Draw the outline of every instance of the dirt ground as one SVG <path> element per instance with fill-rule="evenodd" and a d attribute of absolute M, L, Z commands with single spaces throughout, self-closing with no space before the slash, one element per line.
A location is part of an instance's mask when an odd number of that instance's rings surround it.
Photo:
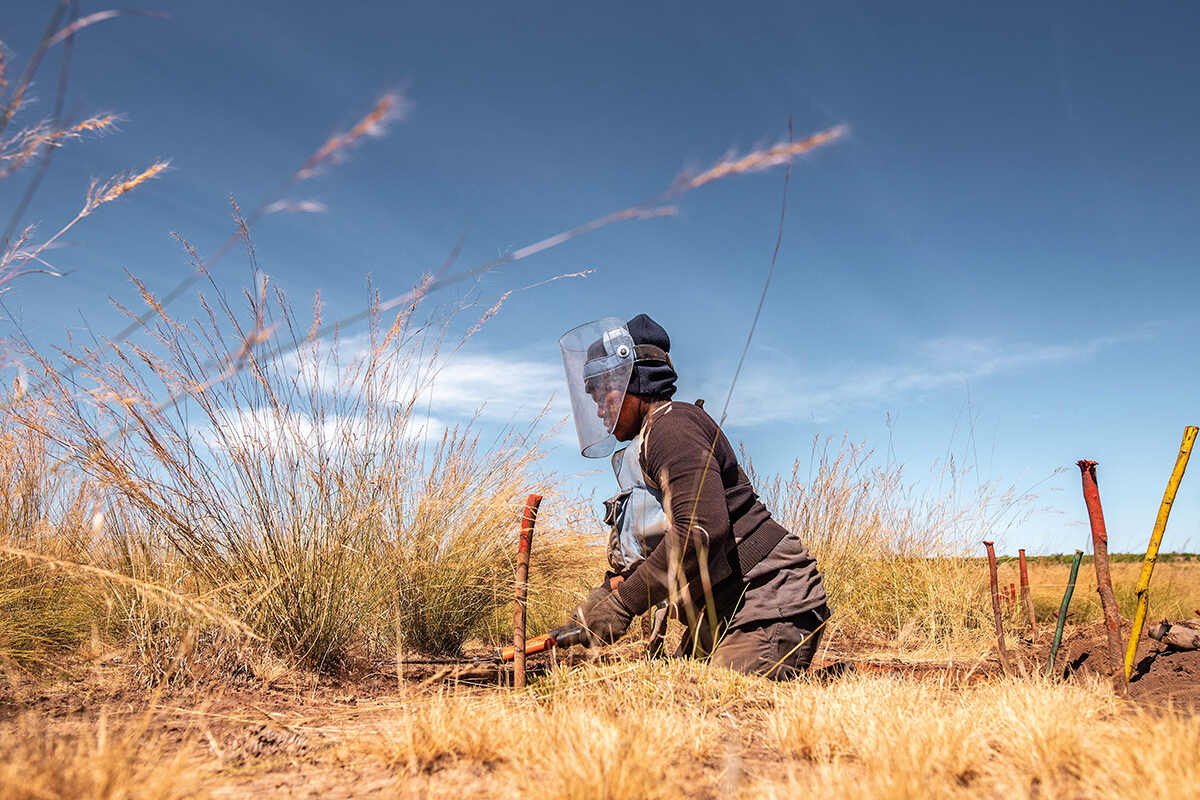
<path fill-rule="evenodd" d="M 1172 707 L 1194 713 L 1200 711 L 1200 651 L 1184 651 L 1174 650 L 1143 635 L 1134 663 L 1133 675 L 1129 684 L 1129 697 L 1143 705 Z M 1106 632 L 1103 623 L 1095 623 L 1077 629 L 1064 637 L 1057 660 L 1056 673 L 1063 677 L 1079 674 L 1109 675 Z M 1131 625 L 1127 622 L 1121 628 L 1121 641 L 1127 641 L 1131 630 Z M 1048 644 L 1038 653 L 1040 663 L 1045 664 L 1048 656 Z"/>
<path fill-rule="evenodd" d="M 402 682 L 385 666 L 342 680 L 287 676 L 271 685 L 175 688 L 153 692 L 137 685 L 119 662 L 85 668 L 50 682 L 20 677 L 0 683 L 0 739 L 28 734 L 30 719 L 46 734 L 95 738 L 101 712 L 112 729 L 143 724 L 161 757 L 183 753 L 184 770 L 209 797 L 490 797 L 488 765 L 457 760 L 401 777 L 391 764 L 355 756 L 356 744 L 410 704 L 453 685 L 455 692 L 496 693 L 495 678 L 479 667 L 461 670 L 439 665 L 407 664 Z M 1193 712 L 1200 708 L 1200 652 L 1172 652 L 1147 639 L 1141 649 L 1129 695 L 1140 705 L 1168 705 Z M 908 662 L 898 658 L 857 658 L 844 647 L 834 647 L 814 666 L 817 677 L 834 682 L 847 672 L 894 673 L 958 686 L 1001 678 L 998 661 L 993 658 L 958 663 Z M 1065 678 L 1105 672 L 1105 636 L 1102 624 L 1076 628 L 1064 638 L 1056 672 Z M 1030 666 L 1044 671 L 1048 646 L 1011 644 Z M 710 776 L 712 786 L 727 764 L 696 765 Z M 755 771 L 755 752 L 738 753 L 742 770 Z"/>
<path fill-rule="evenodd" d="M 152 692 L 136 685 L 120 667 L 109 667 L 63 678 L 48 685 L 33 681 L 10 681 L 0 692 L 0 738 L 22 735 L 21 725 L 35 718 L 42 733 L 66 738 L 95 736 L 101 711 L 110 730 L 144 726 L 155 750 L 166 761 L 176 752 L 187 751 L 187 777 L 204 786 L 204 797 L 285 797 L 440 796 L 416 780 L 412 794 L 396 793 L 396 773 L 370 759 L 345 762 L 337 754 L 336 744 L 355 735 L 369 736 L 376 722 L 421 687 L 427 677 L 414 673 L 406 692 L 397 691 L 396 678 L 361 676 L 351 681 L 285 681 L 268 687 L 238 686 L 175 688 Z M 448 776 L 438 775 L 439 784 Z"/>

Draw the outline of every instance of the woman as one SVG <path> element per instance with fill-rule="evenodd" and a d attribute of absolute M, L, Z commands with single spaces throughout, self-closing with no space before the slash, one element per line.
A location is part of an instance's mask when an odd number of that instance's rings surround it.
<path fill-rule="evenodd" d="M 663 328 L 643 313 L 627 322 L 611 317 L 575 328 L 560 339 L 581 451 L 586 458 L 611 455 L 617 442 L 637 441 L 637 463 L 645 486 L 661 494 L 667 529 L 647 556 L 613 590 L 611 582 L 594 590 L 576 612 L 575 619 L 584 625 L 589 643 L 613 643 L 627 631 L 632 619 L 664 600 L 674 602 L 689 626 L 679 653 L 706 656 L 713 664 L 777 679 L 791 679 L 809 666 L 830 612 L 817 564 L 797 535 L 776 522 L 756 495 L 731 446 L 715 421 L 698 405 L 672 401 L 677 376 L 669 355 L 670 339 Z"/>

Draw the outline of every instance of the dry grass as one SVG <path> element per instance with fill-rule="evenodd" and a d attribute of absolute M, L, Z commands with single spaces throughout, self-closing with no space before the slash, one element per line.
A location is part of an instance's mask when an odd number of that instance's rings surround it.
<path fill-rule="evenodd" d="M 806 541 L 819 562 L 834 611 L 830 631 L 911 653 L 922 652 L 930 655 L 971 654 L 988 648 L 991 622 L 985 575 L 972 555 L 980 539 L 990 535 L 996 519 L 1018 516 L 1031 500 L 984 483 L 960 498 L 962 477 L 949 468 L 939 477 L 948 479 L 949 487 L 942 493 L 917 494 L 906 481 L 902 465 L 880 465 L 871 451 L 845 440 L 835 450 L 828 441 L 814 443 L 811 459 L 796 462 L 790 477 L 761 482 L 762 496 L 774 515 Z"/>
<path fill-rule="evenodd" d="M 773 778 L 756 782 L 751 796 L 793 796 L 797 790 L 835 797 L 979 797 L 1039 795 L 1052 797 L 1149 796 L 1164 797 L 1188 793 L 1198 774 L 1190 754 L 1200 741 L 1200 721 L 1196 717 L 1138 712 L 1122 706 L 1106 686 L 1017 682 L 963 689 L 878 678 L 863 678 L 821 688 L 799 686 L 785 690 L 766 723 L 769 746 L 792 758 L 783 781 Z M 1134 747 L 1135 742 L 1156 742 L 1153 748 Z"/>
<path fill-rule="evenodd" d="M 86 502 L 107 509 L 104 544 L 78 555 L 135 579 L 130 584 L 105 586 L 125 635 L 135 641 L 147 676 L 163 676 L 193 637 L 216 643 L 211 624 L 178 603 L 167 607 L 142 587 L 152 584 L 243 621 L 271 650 L 297 666 L 334 670 L 351 657 L 392 658 L 397 647 L 453 654 L 472 636 L 501 636 L 512 590 L 512 564 L 521 503 L 531 490 L 550 496 L 539 524 L 534 620 L 557 618 L 587 585 L 593 553 L 574 529 L 580 506 L 537 469 L 541 438 L 537 420 L 526 432 L 509 429 L 485 447 L 470 425 L 438 431 L 419 403 L 445 359 L 427 321 L 414 322 L 415 305 L 390 318 L 375 316 L 361 341 L 317 340 L 303 333 L 320 328 L 320 319 L 299 328 L 282 296 L 269 297 L 264 287 L 248 296 L 248 325 L 221 299 L 204 322 L 181 323 L 161 312 L 153 348 L 117 342 L 71 354 L 74 372 L 68 375 L 39 360 L 51 376 L 46 394 L 10 409 L 10 414 L 69 474 L 81 474 L 93 491 Z M 253 344 L 267 331 L 284 331 L 294 347 L 290 358 L 258 358 Z M 164 394 L 180 398 L 178 403 L 156 402 Z"/>
<path fill-rule="evenodd" d="M 728 671 L 710 671 L 694 663 L 636 662 L 625 665 L 555 673 L 525 694 L 453 692 L 418 698 L 373 726 L 371 736 L 345 740 L 342 745 L 343 758 L 376 758 L 397 775 L 399 787 L 409 778 L 446 769 L 463 762 L 488 768 L 492 796 L 513 796 L 531 793 L 550 798 L 645 798 L 676 797 L 721 750 L 731 708 L 747 709 L 746 699 L 765 687 Z"/>
<path fill-rule="evenodd" d="M 218 729 L 209 749 L 147 735 L 144 729 L 109 726 L 103 714 L 65 732 L 46 734 L 30 718 L 0 723 L 0 793 L 7 797 L 114 797 L 243 796 L 288 784 L 296 792 L 323 796 L 545 798 L 779 797 L 812 794 L 831 798 L 992 797 L 1188 796 L 1198 776 L 1192 755 L 1200 744 L 1200 718 L 1160 709 L 1150 713 L 1124 703 L 1102 682 L 1009 681 L 968 687 L 917 678 L 859 675 L 828 683 L 804 680 L 782 685 L 687 661 L 631 662 L 561 669 L 535 682 L 527 692 L 447 687 L 354 705 L 259 700 L 240 727 Z M 303 755 L 248 756 L 234 764 L 230 747 L 269 712 L 277 727 L 305 738 L 311 745 Z M 188 728 L 190 716 L 157 720 L 157 727 Z"/>
<path fill-rule="evenodd" d="M 1149 618 L 1189 619 L 1200 615 L 1200 562 L 1188 561 L 1158 563 L 1154 570 L 1150 593 Z M 1037 618 L 1051 625 L 1057 612 L 1069 573 L 1069 565 L 1035 562 L 1028 567 L 1031 590 Z M 1078 624 L 1103 620 L 1103 614 L 1096 588 L 1095 570 L 1090 560 L 1081 564 L 1070 609 L 1069 621 Z M 1114 591 L 1123 617 L 1131 620 L 1136 604 L 1135 589 L 1141 568 L 1141 563 L 1125 562 L 1110 562 Z M 1018 581 L 1016 563 L 1006 562 L 999 566 L 999 576 L 1004 585 Z"/>
<path fill-rule="evenodd" d="M 830 629 L 864 644 L 880 646 L 911 657 L 971 655 L 988 651 L 994 643 L 986 564 L 979 557 L 981 541 L 1004 533 L 995 529 L 997 519 L 1020 520 L 1036 500 L 986 484 L 964 491 L 962 477 L 947 471 L 948 487 L 942 494 L 916 494 L 905 484 L 902 466 L 879 466 L 871 452 L 844 440 L 835 452 L 828 441 L 815 445 L 810 462 L 797 462 L 790 479 L 764 483 L 764 497 L 777 517 L 802 534 L 819 561 L 835 613 Z M 1164 562 L 1156 567 L 1151 588 L 1151 616 L 1181 619 L 1200 615 L 1200 562 Z M 1053 624 L 1069 573 L 1069 565 L 1032 560 L 1028 567 L 1036 618 L 1043 629 Z M 1103 619 L 1091 559 L 1081 566 L 1068 620 L 1079 625 Z M 1134 591 L 1142 563 L 1123 561 L 1110 563 L 1115 591 L 1123 616 L 1131 619 L 1136 603 Z M 1004 604 L 1006 629 L 1015 634 L 1026 631 L 1025 611 L 1018 600 Z M 1001 589 L 1020 585 L 1016 560 L 1003 560 L 998 567 Z"/>
<path fill-rule="evenodd" d="M 0 413 L 0 548 L 35 552 L 51 559 L 73 561 L 85 556 L 89 545 L 88 528 L 84 522 L 89 516 L 86 485 L 69 480 L 53 469 L 53 462 L 43 438 L 14 423 L 8 412 L 20 405 L 32 406 L 31 401 L 9 398 L 5 413 Z M 0 660 L 9 660 L 23 666 L 47 665 L 65 657 L 88 636 L 104 610 L 103 594 L 92 580 L 55 568 L 53 561 L 35 562 L 0 550 Z"/>
<path fill-rule="evenodd" d="M 0 795 L 9 800 L 44 800 L 48 798 L 74 798 L 88 800 L 172 800 L 199 796 L 200 784 L 199 777 L 189 770 L 189 747 L 178 745 L 158 733 L 149 733 L 149 719 L 129 725 L 113 724 L 102 711 L 89 729 L 48 733 L 43 720 L 32 714 L 23 716 L 0 731 Z"/>
<path fill-rule="evenodd" d="M 827 685 L 804 681 L 782 686 L 687 662 L 640 663 L 588 668 L 551 676 L 527 694 L 452 692 L 414 698 L 388 709 L 364 727 L 340 726 L 338 753 L 343 762 L 373 759 L 397 777 L 392 792 L 488 797 L 609 798 L 718 796 L 777 797 L 814 794 L 831 797 L 863 797 L 1126 796 L 1148 792 L 1150 796 L 1186 796 L 1198 774 L 1190 754 L 1200 742 L 1200 718 L 1131 710 L 1100 683 L 1009 682 L 966 688 L 902 678 L 858 676 Z M 1135 741 L 1156 741 L 1156 749 L 1131 748 Z M 478 781 L 473 791 L 460 782 L 469 775 Z"/>
<path fill-rule="evenodd" d="M 27 94 L 49 49 L 98 19 L 130 12 L 105 12 L 82 19 L 78 19 L 78 8 L 59 3 L 54 9 L 46 32 L 32 50 L 20 77 L 10 84 L 4 78 L 6 64 L 0 55 L 0 166 L 0 182 L 24 171 L 33 172 L 23 197 L 17 202 L 0 235 L 0 287 L 7 289 L 10 282 L 34 274 L 61 276 L 61 272 L 48 260 L 49 252 L 70 230 L 100 207 L 117 199 L 167 168 L 167 162 L 157 162 L 141 172 L 119 175 L 102 184 L 92 182 L 80 211 L 54 234 L 40 241 L 34 225 L 22 225 L 22 218 L 38 188 L 54 151 L 87 135 L 100 135 L 112 131 L 120 120 L 118 115 L 106 112 L 93 115 L 72 123 L 65 122 L 63 113 L 69 75 L 70 43 L 65 46 L 52 118 L 21 122 L 21 126 L 11 131 L 9 126 L 26 112 L 31 103 Z M 0 52 L 7 46 L 0 41 Z"/>

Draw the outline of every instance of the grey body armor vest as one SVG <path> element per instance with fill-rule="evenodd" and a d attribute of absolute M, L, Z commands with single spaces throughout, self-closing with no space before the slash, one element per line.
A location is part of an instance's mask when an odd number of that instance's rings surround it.
<path fill-rule="evenodd" d="M 608 546 L 608 558 L 612 570 L 620 574 L 628 574 L 648 557 L 665 535 L 669 527 L 669 521 L 663 507 L 661 492 L 647 485 L 639 463 L 640 433 L 629 445 L 612 456 L 612 464 L 620 492 L 604 502 L 606 512 L 604 520 L 610 527 Z"/>

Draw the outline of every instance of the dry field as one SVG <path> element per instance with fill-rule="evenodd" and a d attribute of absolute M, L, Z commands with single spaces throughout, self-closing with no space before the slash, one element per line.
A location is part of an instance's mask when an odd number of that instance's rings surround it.
<path fill-rule="evenodd" d="M 513 430 L 485 445 L 469 427 L 428 436 L 418 412 L 424 385 L 443 359 L 437 343 L 416 335 L 411 311 L 371 322 L 368 335 L 352 343 L 301 338 L 292 356 L 225 375 L 221 325 L 162 320 L 155 352 L 119 344 L 74 356 L 92 387 L 56 372 L 38 390 L 11 394 L 0 423 L 0 798 L 329 797 L 781 797 L 812 790 L 831 796 L 1100 796 L 1151 789 L 1153 796 L 1190 787 L 1200 719 L 1191 715 L 1200 663 L 1162 657 L 1131 700 L 1121 700 L 1097 674 L 1096 601 L 1084 568 L 1055 678 L 1043 676 L 1047 634 L 1068 567 L 1035 562 L 1032 579 L 1042 636 L 1030 641 L 1016 605 L 1007 616 L 1010 641 L 1032 668 L 1032 678 L 1002 677 L 994 660 L 985 568 L 974 547 L 997 509 L 1026 501 L 984 485 L 965 505 L 915 493 L 900 473 L 851 443 L 818 442 L 790 477 L 757 480 L 782 521 L 806 533 L 826 575 L 835 615 L 811 679 L 783 686 L 681 660 L 646 661 L 638 637 L 607 652 L 571 651 L 552 669 L 543 657 L 527 691 L 465 682 L 455 668 L 417 662 L 485 651 L 511 635 L 512 560 L 521 502 L 528 491 L 543 492 L 530 587 L 534 633 L 560 622 L 600 574 L 599 530 L 585 504 L 538 467 L 542 432 Z M 1188 618 L 1200 604 L 1200 563 L 1178 560 L 1158 567 L 1151 614 Z M 285 302 L 249 297 L 256 325 L 300 330 Z M 154 401 L 164 387 L 186 387 L 188 415 Z M 1137 565 L 1119 564 L 1117 589 L 1127 608 Z M 1004 563 L 1002 578 L 1015 581 L 1015 564 Z"/>
<path fill-rule="evenodd" d="M 310 457 L 308 430 L 272 429 L 288 446 L 219 449 L 207 455 L 242 480 L 249 500 L 199 488 L 194 475 L 146 470 L 127 440 L 107 458 L 103 439 L 91 439 L 99 470 L 65 479 L 50 456 L 71 432 L 45 423 L 80 424 L 62 410 L 32 412 L 28 399 L 11 404 L 2 440 L 8 484 L 0 495 L 6 554 L 0 562 L 0 798 L 381 797 L 784 797 L 812 791 L 829 797 L 1156 796 L 1187 791 L 1197 778 L 1190 757 L 1200 743 L 1200 717 L 1193 715 L 1200 660 L 1162 657 L 1132 700 L 1121 700 L 1097 673 L 1098 605 L 1084 565 L 1056 677 L 1004 678 L 993 659 L 985 566 L 961 545 L 994 499 L 983 495 L 964 508 L 911 496 L 895 469 L 875 467 L 869 453 L 850 445 L 819 445 L 807 475 L 777 482 L 766 492 L 780 517 L 809 533 L 826 573 L 837 615 L 811 678 L 784 686 L 683 660 L 645 660 L 639 636 L 608 651 L 574 650 L 553 667 L 541 656 L 527 691 L 464 681 L 456 668 L 416 663 L 434 656 L 481 652 L 505 638 L 519 502 L 531 487 L 549 494 L 533 552 L 534 632 L 559 621 L 597 575 L 599 555 L 580 505 L 537 472 L 535 443 L 523 438 L 482 453 L 470 438 L 447 438 L 421 461 L 411 439 L 371 434 L 374 452 L 413 471 L 403 483 L 364 470 L 360 457 L 325 458 L 312 483 L 299 487 L 278 481 Z M 1033 668 L 1044 664 L 1047 634 L 1069 568 L 1035 561 L 1031 574 L 1042 637 L 1030 641 L 1017 607 L 1007 617 L 1010 641 Z M 1189 617 L 1200 604 L 1200 562 L 1168 561 L 1156 573 L 1151 616 Z M 158 468 L 194 457 L 183 431 L 157 429 L 144 418 Z M 394 513 L 387 527 L 349 526 L 334 497 L 366 513 L 413 504 L 421 514 Z M 202 500 L 210 528 L 186 527 L 171 490 Z M 1118 594 L 1128 603 L 1137 565 L 1117 564 Z M 389 376 L 379 346 L 359 355 L 375 364 L 354 374 Z M 285 535 L 253 526 L 256 519 L 281 520 Z M 107 489 L 111 499 L 98 520 L 94 498 Z M 1002 580 L 1015 580 L 1015 564 L 1003 563 Z"/>
<path fill-rule="evenodd" d="M 210 281 L 199 294 L 199 314 L 172 316 L 165 303 L 209 274 L 210 262 L 180 241 L 193 270 L 166 298 L 135 285 L 145 305 L 123 333 L 46 353 L 9 341 L 2 355 L 23 370 L 0 400 L 0 800 L 238 797 L 527 797 L 550 798 L 1039 796 L 1190 795 L 1197 780 L 1199 659 L 1145 650 L 1131 699 L 1120 699 L 1099 675 L 1098 603 L 1085 565 L 1055 675 L 1044 676 L 1046 640 L 1068 570 L 1064 564 L 1034 562 L 1032 580 L 1041 636 L 1030 636 L 1014 603 L 1005 624 L 1030 677 L 1002 676 L 992 654 L 991 611 L 979 542 L 1012 526 L 1036 499 L 965 477 L 952 463 L 919 485 L 854 442 L 816 441 L 788 476 L 755 478 L 775 516 L 804 535 L 820 561 L 835 612 L 811 676 L 784 686 L 682 660 L 646 660 L 638 636 L 607 650 L 538 658 L 529 688 L 519 692 L 432 662 L 487 652 L 510 636 L 516 530 L 524 496 L 543 493 L 530 582 L 530 629 L 534 634 L 561 622 L 604 570 L 593 504 L 540 464 L 554 419 L 485 434 L 473 422 L 446 429 L 429 420 L 429 390 L 450 358 L 508 298 L 464 318 L 479 298 L 432 310 L 427 295 L 440 285 L 518 260 L 609 224 L 675 213 L 670 203 L 637 205 L 544 239 L 475 269 L 422 281 L 400 298 L 369 297 L 351 336 L 316 303 L 304 316 L 264 279 L 235 301 Z M 80 212 L 46 236 L 22 218 L 55 149 L 113 127 L 113 114 L 65 123 L 66 59 L 52 118 L 30 121 L 21 113 L 41 55 L 111 12 L 80 18 L 77 4 L 60 3 L 28 69 L 8 72 L 0 45 L 0 176 L 33 175 L 0 246 L 0 291 L 29 274 L 58 272 L 50 260 L 68 235 L 167 168 L 157 161 L 81 191 Z M 731 175 L 777 167 L 842 135 L 837 128 L 678 176 L 665 200 Z M 284 183 L 293 188 L 328 167 L 398 113 L 403 99 L 389 93 L 351 129 L 331 137 Z M 1200 606 L 1200 563 L 1162 563 L 1152 588 L 1151 617 L 1190 618 Z M 307 210 L 280 194 L 245 215 L 234 206 L 235 232 L 214 258 L 240 242 L 252 273 L 259 275 L 249 230 L 263 214 Z M 1122 611 L 1129 615 L 1136 564 L 1115 566 Z M 1015 565 L 1005 562 L 1001 580 L 1016 582 Z M 915 485 L 945 486 L 943 495 L 919 492 Z"/>
<path fill-rule="evenodd" d="M 12 798 L 73 797 L 517 797 L 532 794 L 548 798 L 782 797 L 811 792 L 830 797 L 1186 796 L 1197 776 L 1192 756 L 1200 742 L 1200 717 L 1118 700 L 1107 686 L 1088 678 L 1064 682 L 1001 680 L 968 684 L 899 674 L 850 676 L 780 685 L 690 663 L 632 661 L 558 669 L 520 693 L 498 688 L 337 683 L 319 686 L 283 681 L 273 687 L 209 689 L 152 696 L 115 688 L 100 676 L 40 687 L 19 712 L 6 709 L 0 735 L 0 795 Z"/>

